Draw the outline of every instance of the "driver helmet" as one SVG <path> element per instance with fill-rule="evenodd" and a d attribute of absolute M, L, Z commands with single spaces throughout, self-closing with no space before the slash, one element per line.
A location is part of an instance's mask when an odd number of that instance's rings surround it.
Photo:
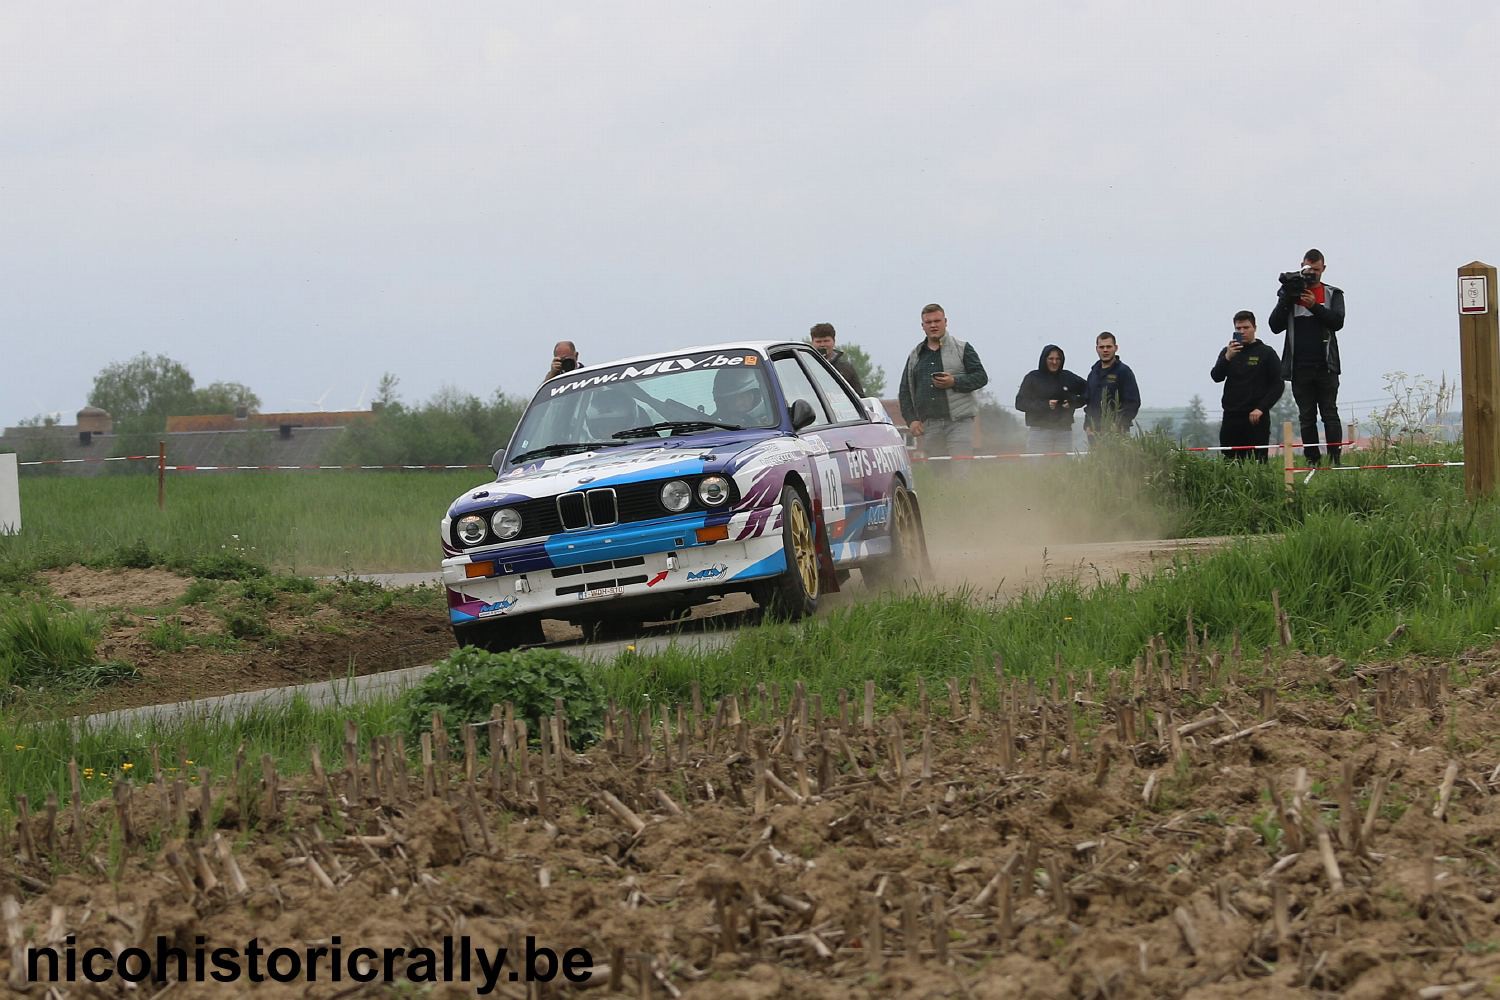
<path fill-rule="evenodd" d="M 760 381 L 754 370 L 743 368 L 723 368 L 716 373 L 713 389 L 717 417 L 728 422 L 751 424 L 763 422 L 765 398 Z"/>
<path fill-rule="evenodd" d="M 620 390 L 605 388 L 591 393 L 585 405 L 584 414 L 584 427 L 587 441 L 609 441 L 614 434 L 624 430 L 639 426 L 643 423 L 638 406 L 630 396 Z"/>

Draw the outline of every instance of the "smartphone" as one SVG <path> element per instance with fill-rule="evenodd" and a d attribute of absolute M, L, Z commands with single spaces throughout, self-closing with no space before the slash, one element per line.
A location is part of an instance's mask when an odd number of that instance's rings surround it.
<path fill-rule="evenodd" d="M 1241 333 L 1237 329 L 1232 332 L 1232 343 L 1242 343 Z"/>

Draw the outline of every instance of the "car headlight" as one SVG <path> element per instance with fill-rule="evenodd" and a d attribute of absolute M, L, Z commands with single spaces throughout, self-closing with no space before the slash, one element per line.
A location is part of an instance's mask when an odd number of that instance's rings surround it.
<path fill-rule="evenodd" d="M 490 521 L 490 526 L 498 539 L 504 541 L 514 538 L 520 533 L 522 525 L 521 515 L 515 510 L 510 508 L 505 508 L 495 512 Z"/>
<path fill-rule="evenodd" d="M 660 496 L 663 507 L 672 512 L 681 512 L 690 504 L 692 497 L 692 491 L 688 484 L 680 480 L 673 480 L 665 484 L 662 488 Z"/>
<path fill-rule="evenodd" d="M 468 515 L 459 519 L 456 524 L 456 532 L 459 539 L 467 545 L 476 545 L 483 541 L 486 535 L 486 527 L 485 520 L 477 515 Z"/>
<path fill-rule="evenodd" d="M 715 475 L 707 477 L 701 481 L 698 490 L 698 496 L 706 506 L 715 507 L 725 504 L 730 497 L 729 483 L 724 477 Z"/>

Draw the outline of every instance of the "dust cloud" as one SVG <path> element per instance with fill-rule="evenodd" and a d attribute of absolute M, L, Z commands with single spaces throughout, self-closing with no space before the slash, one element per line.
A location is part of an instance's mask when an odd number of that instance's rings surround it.
<path fill-rule="evenodd" d="M 969 588 L 978 596 L 1010 596 L 1052 580 L 1073 576 L 1086 582 L 1115 580 L 1122 572 L 1136 576 L 1185 546 L 1174 539 L 1180 520 L 1162 507 L 1143 478 L 1089 471 L 1064 458 L 935 464 L 916 482 L 936 587 L 943 589 Z"/>

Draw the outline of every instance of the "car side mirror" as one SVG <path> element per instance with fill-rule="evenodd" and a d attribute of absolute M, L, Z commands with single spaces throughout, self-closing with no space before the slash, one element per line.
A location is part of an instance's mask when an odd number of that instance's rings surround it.
<path fill-rule="evenodd" d="M 810 404 L 804 399 L 797 399 L 791 405 L 789 411 L 793 429 L 799 431 L 815 422 L 816 415 Z"/>
<path fill-rule="evenodd" d="M 501 448 L 494 452 L 490 465 L 495 472 L 497 476 L 500 474 L 505 454 L 505 448 Z"/>

